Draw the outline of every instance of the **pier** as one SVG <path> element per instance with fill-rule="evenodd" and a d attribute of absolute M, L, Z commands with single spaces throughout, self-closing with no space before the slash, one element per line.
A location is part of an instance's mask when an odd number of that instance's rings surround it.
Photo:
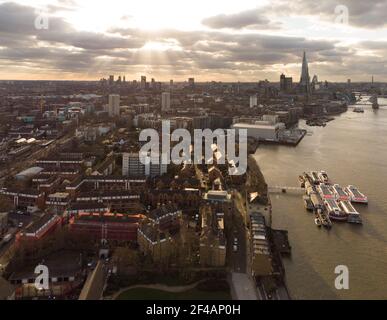
<path fill-rule="evenodd" d="M 269 186 L 268 189 L 269 193 L 286 193 L 290 192 L 299 193 L 304 193 L 305 191 L 305 189 L 300 187 L 288 186 Z"/>

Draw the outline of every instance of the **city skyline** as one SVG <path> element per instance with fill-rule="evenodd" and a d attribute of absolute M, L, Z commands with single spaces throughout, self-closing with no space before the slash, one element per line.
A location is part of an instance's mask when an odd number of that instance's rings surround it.
<path fill-rule="evenodd" d="M 360 1 L 329 1 L 313 6 L 307 1 L 299 0 L 290 5 L 284 1 L 253 1 L 247 0 L 219 5 L 220 1 L 185 3 L 176 1 L 124 4 L 113 0 L 108 3 L 96 3 L 88 0 L 20 1 L 0 1 L 0 65 L 2 69 L 1 80 L 97 80 L 109 74 L 126 75 L 127 80 L 139 79 L 141 75 L 150 75 L 160 81 L 184 81 L 192 76 L 197 81 L 251 82 L 266 79 L 277 82 L 281 73 L 299 79 L 303 52 L 306 51 L 310 76 L 318 75 L 318 79 L 345 83 L 349 77 L 353 82 L 370 81 L 373 74 L 376 81 L 387 81 L 385 73 L 387 44 L 387 28 L 383 13 L 387 7 L 385 1 L 376 1 L 372 4 L 365 4 Z"/>

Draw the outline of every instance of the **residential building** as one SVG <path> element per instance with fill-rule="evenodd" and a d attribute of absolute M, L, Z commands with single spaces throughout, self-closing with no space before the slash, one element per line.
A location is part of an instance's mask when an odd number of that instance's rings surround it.
<path fill-rule="evenodd" d="M 48 213 L 35 222 L 20 233 L 20 239 L 24 241 L 36 240 L 40 240 L 54 230 L 61 222 L 61 218 L 56 214 Z"/>
<path fill-rule="evenodd" d="M 144 164 L 140 161 L 140 153 L 123 153 L 122 168 L 122 172 L 123 176 L 136 177 L 152 177 L 161 176 L 167 172 L 167 164 L 161 164 L 161 160 L 159 154 L 155 157 L 149 159 L 148 163 Z"/>
<path fill-rule="evenodd" d="M 171 102 L 170 92 L 163 92 L 162 95 L 161 99 L 162 101 L 162 105 L 161 109 L 162 111 L 166 111 L 170 110 L 170 106 Z"/>
<path fill-rule="evenodd" d="M 155 225 L 150 222 L 142 223 L 138 229 L 137 236 L 137 241 L 139 246 L 139 250 L 146 255 L 150 255 L 155 262 L 164 261 L 168 259 L 171 255 L 173 251 L 173 241 L 171 237 L 168 233 L 160 231 L 157 225 Z"/>
<path fill-rule="evenodd" d="M 250 108 L 252 108 L 258 106 L 258 99 L 257 95 L 253 95 L 251 96 L 250 97 Z"/>
<path fill-rule="evenodd" d="M 119 241 L 124 242 L 137 240 L 137 231 L 140 221 L 145 217 L 141 214 L 129 215 L 130 214 L 112 213 L 108 211 L 106 212 L 80 212 L 70 219 L 70 231 L 77 233 L 86 234 L 97 240 Z"/>
<path fill-rule="evenodd" d="M 202 222 L 201 226 L 202 230 L 200 238 L 200 264 L 203 266 L 221 267 L 225 266 L 226 260 L 226 242 L 224 220 L 224 213 L 219 213 L 214 212 L 211 206 L 207 205 L 201 208 L 201 214 Z"/>
<path fill-rule="evenodd" d="M 120 95 L 114 94 L 113 94 L 109 95 L 108 111 L 109 117 L 119 116 L 120 114 Z"/>

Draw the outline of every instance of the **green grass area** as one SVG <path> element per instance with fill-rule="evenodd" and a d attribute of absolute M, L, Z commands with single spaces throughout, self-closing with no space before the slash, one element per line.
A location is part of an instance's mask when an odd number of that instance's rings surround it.
<path fill-rule="evenodd" d="M 143 288 L 135 288 L 122 292 L 117 298 L 117 300 L 231 300 L 231 296 L 229 292 L 225 291 L 206 291 L 200 290 L 195 288 L 184 292 L 174 293 L 155 289 Z"/>
<path fill-rule="evenodd" d="M 175 276 L 169 276 L 168 275 L 161 277 L 157 277 L 155 281 L 153 282 L 156 283 L 163 284 L 169 286 L 182 286 L 189 285 L 197 281 L 194 279 L 190 281 L 185 280 Z"/>

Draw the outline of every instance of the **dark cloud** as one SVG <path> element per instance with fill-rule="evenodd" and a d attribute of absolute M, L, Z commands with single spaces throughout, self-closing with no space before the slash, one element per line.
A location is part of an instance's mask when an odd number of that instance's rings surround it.
<path fill-rule="evenodd" d="M 310 15 L 322 18 L 333 23 L 336 21 L 337 16 L 343 13 L 339 6 L 345 6 L 348 10 L 348 24 L 358 27 L 371 28 L 381 28 L 387 25 L 387 0 L 374 0 L 370 1 L 358 0 L 326 0 L 322 1 L 304 0 L 294 0 L 290 1 L 286 0 L 273 0 L 265 10 L 274 14 L 297 15 Z"/>
<path fill-rule="evenodd" d="M 0 35 L 5 34 L 37 35 L 43 31 L 38 29 L 35 26 L 35 22 L 39 15 L 44 12 L 29 6 L 25 6 L 10 2 L 5 2 L 7 3 L 0 4 Z M 70 32 L 74 29 L 66 22 L 60 18 L 54 17 L 49 17 L 49 28 L 50 32 Z"/>

